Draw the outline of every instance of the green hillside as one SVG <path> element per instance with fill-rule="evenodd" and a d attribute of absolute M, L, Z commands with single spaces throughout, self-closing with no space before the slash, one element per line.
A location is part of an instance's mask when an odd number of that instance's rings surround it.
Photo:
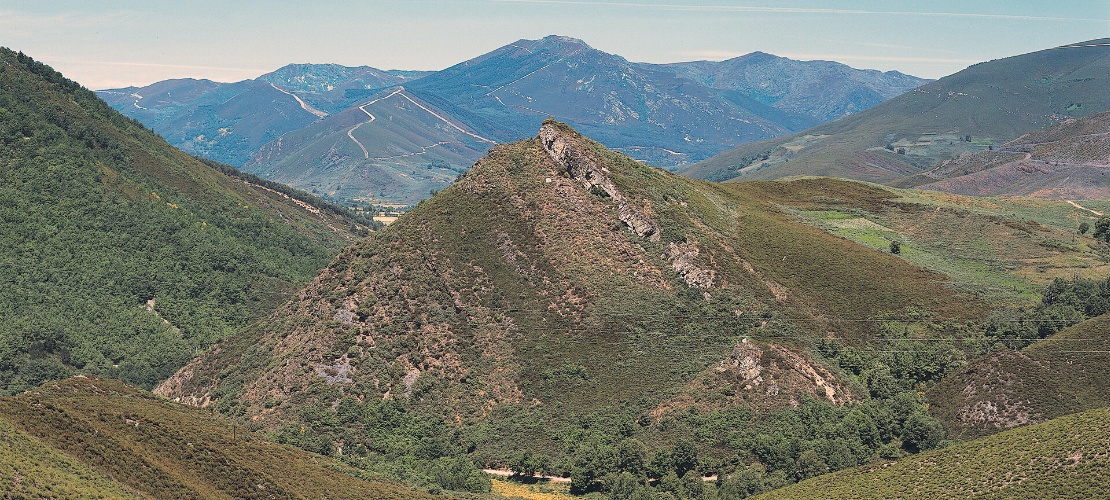
<path fill-rule="evenodd" d="M 359 479 L 348 474 L 351 470 L 323 458 L 290 447 L 269 443 L 223 419 L 211 416 L 208 412 L 175 404 L 112 380 L 80 377 L 48 383 L 17 396 L 0 398 L 0 439 L 11 445 L 0 448 L 0 465 L 6 472 L 0 480 L 6 492 L 37 498 L 353 498 L 398 499 L 421 498 L 429 496 L 389 483 Z"/>
<path fill-rule="evenodd" d="M 960 153 L 983 150 L 1071 117 L 1079 117 L 1110 109 L 1110 95 L 1103 91 L 1110 83 L 1110 50 L 1103 39 L 980 63 L 848 117 L 781 138 L 744 145 L 688 167 L 682 173 L 694 177 L 714 180 L 779 178 L 794 175 L 823 175 L 886 183 L 918 173 Z"/>
<path fill-rule="evenodd" d="M 1028 305 L 1040 300 L 1042 291 L 1053 279 L 1074 277 L 1101 278 L 1110 270 L 1104 258 L 1105 247 L 1093 236 L 1077 234 L 1078 223 L 1083 222 L 1093 225 L 1098 217 L 1066 202 L 1002 197 L 970 197 L 937 192 L 898 189 L 829 178 L 802 178 L 770 182 L 742 182 L 721 184 L 729 189 L 753 191 L 753 195 L 781 206 L 798 220 L 877 251 L 889 251 L 893 242 L 899 243 L 900 259 L 947 276 L 948 286 L 980 297 L 996 308 Z M 1105 209 L 1109 204 L 1103 201 L 1085 202 L 1096 210 Z M 866 268 L 852 271 L 857 273 L 871 270 Z"/>
<path fill-rule="evenodd" d="M 0 236 L 0 382 L 0 393 L 14 394 L 48 380 L 83 372 L 115 377 L 150 389 L 202 349 L 271 311 L 327 264 L 334 252 L 367 230 L 342 209 L 301 193 L 239 173 L 229 167 L 204 163 L 175 149 L 137 123 L 118 114 L 89 91 L 29 57 L 0 49 Z"/>
<path fill-rule="evenodd" d="M 99 473 L 88 466 L 28 435 L 4 418 L 0 418 L 0 488 L 11 498 L 139 498 L 137 493 Z"/>
<path fill-rule="evenodd" d="M 887 463 L 864 466 L 818 477 L 757 497 L 761 499 L 828 498 L 1074 498 L 1096 498 L 1106 494 L 1106 476 L 1110 471 L 1110 457 L 1106 452 L 1110 444 L 1110 409 L 1102 408 L 1055 419 L 1036 425 L 1009 430 L 998 434 Z"/>

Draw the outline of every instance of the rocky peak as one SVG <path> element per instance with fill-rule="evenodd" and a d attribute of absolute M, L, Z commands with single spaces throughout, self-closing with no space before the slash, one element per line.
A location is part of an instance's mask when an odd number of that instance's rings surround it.
<path fill-rule="evenodd" d="M 549 35 L 535 42 L 542 47 L 575 50 L 592 50 L 592 47 L 582 40 L 568 36 L 554 35 Z"/>
<path fill-rule="evenodd" d="M 599 166 L 596 157 L 580 144 L 580 136 L 566 125 L 549 119 L 542 125 L 538 136 L 544 150 L 552 160 L 572 178 L 580 183 L 585 190 L 592 191 L 599 189 L 605 192 L 619 206 L 619 219 L 637 234 L 652 241 L 659 241 L 660 237 L 658 224 L 648 216 L 642 208 L 635 205 L 621 192 L 611 178 L 607 168 Z"/>

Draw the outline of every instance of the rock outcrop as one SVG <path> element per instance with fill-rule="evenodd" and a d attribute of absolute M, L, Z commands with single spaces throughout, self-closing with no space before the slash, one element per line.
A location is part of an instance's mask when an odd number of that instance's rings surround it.
<path fill-rule="evenodd" d="M 593 155 L 577 146 L 573 138 L 568 136 L 568 132 L 560 129 L 559 125 L 549 120 L 543 124 L 538 135 L 544 150 L 555 163 L 563 168 L 574 179 L 580 182 L 586 190 L 600 189 L 618 205 L 619 217 L 633 232 L 652 241 L 659 241 L 660 237 L 658 224 L 645 214 L 644 209 L 635 205 L 625 196 L 620 191 L 610 178 L 606 168 L 598 166 L 598 161 Z"/>

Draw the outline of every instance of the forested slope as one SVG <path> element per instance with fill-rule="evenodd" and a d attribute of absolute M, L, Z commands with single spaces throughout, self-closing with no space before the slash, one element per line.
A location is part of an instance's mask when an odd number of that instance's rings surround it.
<path fill-rule="evenodd" d="M 268 312 L 328 263 L 334 252 L 368 229 L 341 209 L 296 192 L 264 186 L 226 166 L 210 166 L 169 146 L 161 138 L 107 106 L 89 91 L 25 55 L 2 49 L 0 56 L 0 283 L 0 393 L 14 393 L 79 370 L 115 377 L 149 388 L 184 364 L 196 352 Z"/>

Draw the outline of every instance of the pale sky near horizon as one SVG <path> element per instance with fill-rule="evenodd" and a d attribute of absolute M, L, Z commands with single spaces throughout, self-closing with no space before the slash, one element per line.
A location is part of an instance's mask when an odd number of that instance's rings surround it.
<path fill-rule="evenodd" d="M 188 77 L 227 81 L 250 79 L 290 63 L 336 63 L 350 66 L 367 65 L 382 69 L 439 70 L 523 38 L 536 39 L 552 33 L 580 38 L 595 48 L 639 62 L 663 63 L 696 60 L 721 60 L 757 51 L 803 60 L 833 60 L 859 68 L 900 71 L 922 77 L 939 78 L 979 62 L 1092 39 L 1110 37 L 1110 0 L 961 0 L 823 0 L 400 0 L 299 2 L 280 0 L 111 1 L 0 0 L 0 44 L 44 62 L 90 89 L 145 85 L 159 80 Z"/>

